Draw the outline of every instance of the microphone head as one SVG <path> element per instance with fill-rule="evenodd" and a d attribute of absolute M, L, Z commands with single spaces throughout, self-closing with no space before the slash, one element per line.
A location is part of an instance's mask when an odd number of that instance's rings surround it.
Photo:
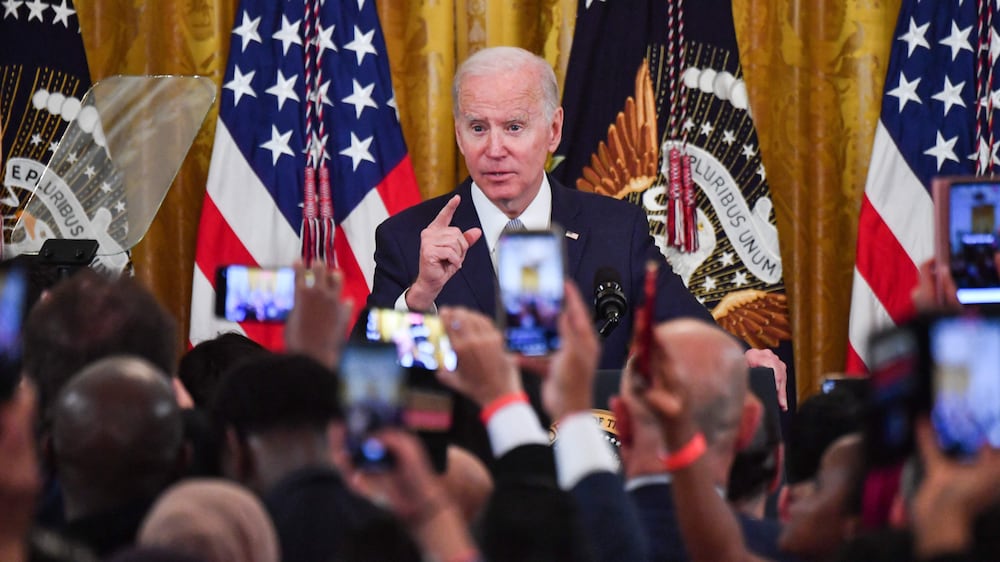
<path fill-rule="evenodd" d="M 612 267 L 602 266 L 596 270 L 594 277 L 594 286 L 595 292 L 600 284 L 617 283 L 621 287 L 621 277 L 618 271 Z"/>
<path fill-rule="evenodd" d="M 626 298 L 621 285 L 621 277 L 618 271 L 613 268 L 605 266 L 598 269 L 595 273 L 594 280 L 595 314 L 598 319 L 614 319 L 615 321 L 626 313 L 628 307 Z"/>

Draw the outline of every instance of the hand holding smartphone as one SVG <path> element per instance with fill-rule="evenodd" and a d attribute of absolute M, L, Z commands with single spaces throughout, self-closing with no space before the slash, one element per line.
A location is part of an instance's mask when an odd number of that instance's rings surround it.
<path fill-rule="evenodd" d="M 401 427 L 403 420 L 403 408 L 406 398 L 405 369 L 398 364 L 396 346 L 390 343 L 378 342 L 350 342 L 343 351 L 339 368 L 342 404 L 346 421 L 347 446 L 354 465 L 363 470 L 382 470 L 392 467 L 394 460 L 390 452 L 376 435 L 379 430 L 389 427 Z"/>
<path fill-rule="evenodd" d="M 874 334 L 871 340 L 872 374 L 870 380 L 866 443 L 869 456 L 877 466 L 900 462 L 913 452 L 915 419 L 919 415 L 929 415 L 941 450 L 954 458 L 970 458 L 985 446 L 1000 448 L 1000 315 L 938 314 L 918 318 L 903 325 Z"/>
<path fill-rule="evenodd" d="M 651 261 L 647 263 L 643 287 L 644 299 L 643 305 L 637 310 L 630 353 L 634 359 L 633 369 L 646 388 L 650 387 L 652 383 L 651 359 L 650 358 L 653 342 L 654 316 L 657 288 L 657 280 L 659 265 Z"/>
<path fill-rule="evenodd" d="M 556 227 L 548 230 L 505 231 L 498 242 L 497 253 L 497 272 L 499 284 L 501 322 L 509 351 L 530 356 L 546 355 L 559 348 L 558 323 L 564 300 L 565 251 L 562 231 Z"/>
<path fill-rule="evenodd" d="M 998 236 L 1000 222 L 1000 179 L 983 177 L 961 177 L 943 176 L 934 178 L 932 185 L 935 211 L 935 260 L 937 264 L 938 288 L 950 287 L 953 279 L 958 301 L 963 304 L 1000 304 L 1000 242 Z M 946 295 L 939 294 L 937 299 L 939 304 L 947 303 Z"/>

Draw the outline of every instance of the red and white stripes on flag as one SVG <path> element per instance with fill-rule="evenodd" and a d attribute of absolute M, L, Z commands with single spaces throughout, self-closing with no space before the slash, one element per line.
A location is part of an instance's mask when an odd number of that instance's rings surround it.
<path fill-rule="evenodd" d="M 272 349 L 282 349 L 281 326 L 253 323 L 234 324 L 215 317 L 215 271 L 221 264 L 272 266 L 290 265 L 303 254 L 301 238 L 308 156 L 312 157 L 312 167 L 328 170 L 335 228 L 333 242 L 336 264 L 345 275 L 345 292 L 360 311 L 368 295 L 374 272 L 374 230 L 385 218 L 419 201 L 419 193 L 399 123 L 384 42 L 373 1 L 342 2 L 242 0 L 233 32 L 199 232 L 192 296 L 190 341 L 192 345 L 226 331 L 239 331 Z"/>
<path fill-rule="evenodd" d="M 871 163 L 859 217 L 857 252 L 853 281 L 846 373 L 863 373 L 867 371 L 867 340 L 874 330 L 896 324 L 912 315 L 913 309 L 910 293 L 917 283 L 917 267 L 933 255 L 933 208 L 930 194 L 909 168 L 881 122 L 877 128 Z"/>
<path fill-rule="evenodd" d="M 1000 74 L 994 71 L 1000 51 L 996 0 L 967 0 L 963 2 L 925 2 L 904 0 L 900 9 L 885 84 L 885 90 L 860 215 L 851 309 L 846 371 L 853 374 L 867 371 L 867 340 L 874 331 L 902 322 L 914 313 L 910 295 L 917 283 L 919 264 L 933 257 L 934 215 L 930 187 L 934 176 L 984 174 L 999 165 L 993 113 L 1000 105 Z"/>

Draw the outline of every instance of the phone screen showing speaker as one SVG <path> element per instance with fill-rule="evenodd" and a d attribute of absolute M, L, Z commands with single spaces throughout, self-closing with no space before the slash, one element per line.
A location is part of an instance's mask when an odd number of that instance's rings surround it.
<path fill-rule="evenodd" d="M 368 314 L 366 328 L 366 339 L 370 341 L 392 342 L 397 346 L 399 362 L 403 367 L 416 367 L 433 371 L 443 367 L 449 370 L 454 370 L 456 365 L 456 357 L 438 316 L 416 312 L 391 309 L 372 308 Z"/>
<path fill-rule="evenodd" d="M 219 268 L 216 273 L 216 314 L 232 322 L 259 322 L 280 323 L 286 320 L 294 304 L 295 276 L 293 267 L 264 268 L 242 265 L 226 265 Z"/>
<path fill-rule="evenodd" d="M 933 389 L 932 422 L 943 450 L 957 457 L 970 457 L 986 445 L 1000 449 L 1000 317 L 946 317 L 935 320 L 929 327 L 929 339 L 931 354 L 931 377 Z"/>
<path fill-rule="evenodd" d="M 369 313 L 366 322 L 366 340 L 376 342 L 389 342 L 395 346 L 398 363 L 407 370 L 407 398 L 403 414 L 406 427 L 417 432 L 439 433 L 447 431 L 451 426 L 453 410 L 453 391 L 438 380 L 435 371 L 441 367 L 451 371 L 456 368 L 457 360 L 440 318 L 435 315 L 390 309 L 372 308 Z"/>
<path fill-rule="evenodd" d="M 1000 181 L 985 179 L 951 183 L 948 193 L 947 233 L 948 257 L 950 270 L 956 285 L 958 300 L 966 304 L 1000 303 L 1000 246 L 997 239 L 1000 215 Z"/>
<path fill-rule="evenodd" d="M 355 466 L 365 469 L 377 469 L 392 466 L 393 457 L 376 435 L 381 428 L 398 427 L 402 425 L 406 391 L 405 369 L 399 365 L 395 346 L 389 343 L 375 342 L 351 342 L 343 350 L 339 370 L 341 381 L 341 394 L 347 430 L 347 445 Z"/>
<path fill-rule="evenodd" d="M 557 325 L 564 298 L 563 290 L 565 261 L 562 236 L 557 230 L 508 232 L 501 236 L 497 249 L 497 269 L 502 310 L 502 321 L 508 348 L 512 351 L 526 355 L 544 355 L 558 348 L 559 344 Z"/>

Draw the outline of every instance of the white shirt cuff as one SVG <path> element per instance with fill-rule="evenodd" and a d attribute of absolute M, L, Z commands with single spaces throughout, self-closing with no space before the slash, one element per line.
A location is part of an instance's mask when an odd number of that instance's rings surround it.
<path fill-rule="evenodd" d="M 585 477 L 591 473 L 604 471 L 614 473 L 618 470 L 610 444 L 606 439 L 591 413 L 587 410 L 569 415 L 559 422 L 554 453 L 559 484 L 562 489 L 569 490 Z"/>
<path fill-rule="evenodd" d="M 492 449 L 495 458 L 499 458 L 513 449 L 523 445 L 534 444 L 549 445 L 549 438 L 547 432 L 542 429 L 538 416 L 529 404 L 522 402 L 516 402 L 505 406 L 495 412 L 489 420 L 486 426 Z"/>
<path fill-rule="evenodd" d="M 410 311 L 406 302 L 406 296 L 410 288 L 407 288 L 397 299 L 395 302 L 394 307 L 395 310 L 404 311 Z M 436 304 L 432 301 L 430 310 L 426 311 L 418 311 L 421 312 L 425 312 L 436 315 L 438 311 Z"/>

